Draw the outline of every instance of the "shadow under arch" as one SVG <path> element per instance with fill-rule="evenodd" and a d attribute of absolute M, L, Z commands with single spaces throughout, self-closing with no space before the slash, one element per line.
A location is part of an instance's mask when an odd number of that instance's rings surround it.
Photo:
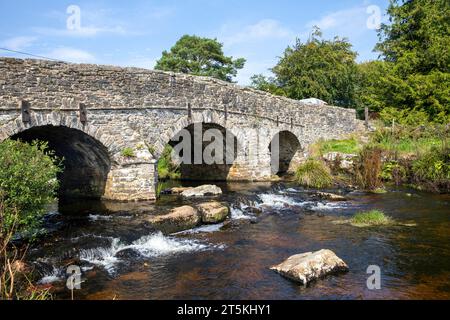
<path fill-rule="evenodd" d="M 190 149 L 190 154 L 184 155 L 185 150 L 181 151 L 179 155 L 182 158 L 186 156 L 191 160 L 189 163 L 181 163 L 179 166 L 180 180 L 203 181 L 227 181 L 238 154 L 238 139 L 231 131 L 219 124 L 215 123 L 196 122 L 190 124 L 174 135 L 168 143 L 174 149 L 178 144 L 182 144 L 185 138 L 189 137 Z M 223 148 L 217 155 L 218 161 L 211 164 L 206 162 L 203 156 L 206 148 L 215 142 L 218 139 L 222 139 L 220 142 Z M 201 151 L 201 155 L 200 163 L 195 161 L 195 156 L 196 148 Z M 201 126 L 201 141 L 195 136 L 195 128 Z M 209 141 L 203 141 L 206 133 L 210 133 Z M 187 136 L 179 135 L 183 131 L 187 132 Z M 177 141 L 173 138 L 178 136 L 182 137 Z M 216 156 L 215 151 L 210 154 Z M 209 155 L 209 149 L 205 152 Z"/>
<path fill-rule="evenodd" d="M 63 163 L 64 167 L 58 178 L 60 182 L 59 195 L 60 198 L 88 198 L 99 199 L 104 195 L 106 186 L 107 177 L 111 167 L 111 160 L 107 148 L 99 141 L 83 131 L 63 126 L 43 125 L 29 128 L 13 135 L 11 139 L 27 142 L 31 142 L 35 140 L 46 141 L 50 149 L 54 151 L 57 157 L 64 158 Z"/>
<path fill-rule="evenodd" d="M 272 174 L 277 175 L 284 175 L 289 173 L 293 173 L 295 169 L 293 166 L 296 163 L 295 158 L 299 157 L 299 152 L 302 150 L 301 145 L 296 135 L 289 131 L 285 130 L 277 133 L 272 140 L 269 146 L 269 150 L 271 154 Z M 278 146 L 278 152 L 274 149 Z"/>

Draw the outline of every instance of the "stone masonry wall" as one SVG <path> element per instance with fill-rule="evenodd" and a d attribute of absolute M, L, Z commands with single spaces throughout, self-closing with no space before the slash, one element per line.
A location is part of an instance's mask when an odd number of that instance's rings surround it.
<path fill-rule="evenodd" d="M 273 137 L 280 131 L 291 131 L 298 139 L 302 148 L 321 138 L 327 139 L 336 138 L 357 130 L 359 126 L 355 110 L 328 106 L 310 106 L 297 101 L 209 78 L 141 69 L 56 62 L 37 60 L 24 60 L 0 57 L 0 141 L 32 127 L 45 125 L 64 126 L 82 131 L 100 142 L 107 148 L 111 162 L 111 171 L 106 185 L 105 198 L 124 200 L 140 200 L 154 197 L 157 176 L 155 166 L 164 146 L 180 130 L 195 122 L 215 123 L 231 131 L 237 138 L 239 146 L 244 149 L 249 145 L 259 144 L 263 146 L 257 155 L 238 156 L 229 177 L 236 180 L 262 180 L 271 175 L 269 145 Z M 31 106 L 31 123 L 22 123 L 20 105 L 21 100 L 26 100 Z M 79 116 L 79 103 L 87 106 L 87 123 L 81 123 Z M 139 155 L 132 159 L 125 159 L 120 153 L 126 148 L 132 148 Z M 260 134 L 255 134 L 244 128 L 258 129 Z"/>

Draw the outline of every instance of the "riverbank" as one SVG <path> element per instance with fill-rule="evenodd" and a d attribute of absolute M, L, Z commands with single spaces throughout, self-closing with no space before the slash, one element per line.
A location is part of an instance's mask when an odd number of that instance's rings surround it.
<path fill-rule="evenodd" d="M 397 125 L 390 128 L 384 126 L 382 122 L 378 121 L 373 124 L 372 132 L 363 132 L 349 136 L 347 139 L 326 141 L 320 141 L 310 146 L 309 151 L 311 158 L 324 161 L 333 177 L 334 185 L 354 187 L 375 191 L 382 191 L 385 185 L 392 184 L 401 185 L 435 193 L 450 193 L 450 129 L 449 125 L 431 124 L 424 126 Z"/>

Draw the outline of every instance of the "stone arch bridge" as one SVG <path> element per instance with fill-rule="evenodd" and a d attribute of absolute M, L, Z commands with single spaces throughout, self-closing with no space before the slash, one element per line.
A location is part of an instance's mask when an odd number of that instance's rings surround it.
<path fill-rule="evenodd" d="M 319 139 L 339 138 L 358 129 L 360 125 L 354 110 L 328 106 L 315 106 L 209 78 L 140 69 L 6 58 L 0 58 L 0 141 L 9 138 L 31 141 L 36 139 L 46 140 L 58 156 L 64 157 L 65 170 L 60 178 L 62 193 L 73 196 L 94 197 L 123 201 L 144 200 L 154 200 L 158 181 L 157 163 L 165 146 L 181 130 L 201 123 L 207 127 L 231 132 L 240 151 L 231 166 L 209 168 L 204 165 L 194 165 L 184 170 L 186 179 L 258 181 L 268 180 L 273 174 L 271 146 L 274 137 L 278 137 L 280 142 L 279 171 L 287 171 L 292 164 L 302 156 L 308 145 Z M 255 153 L 248 152 L 247 148 L 255 145 L 264 146 Z M 133 150 L 133 157 L 126 156 L 124 150 Z"/>

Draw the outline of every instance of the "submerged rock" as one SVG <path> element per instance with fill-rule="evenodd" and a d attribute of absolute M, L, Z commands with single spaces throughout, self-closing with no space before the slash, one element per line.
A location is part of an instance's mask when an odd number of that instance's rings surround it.
<path fill-rule="evenodd" d="M 201 218 L 203 223 L 210 224 L 219 223 L 225 221 L 228 216 L 230 212 L 229 207 L 216 201 L 210 202 L 199 204 L 198 208 L 201 214 Z"/>
<path fill-rule="evenodd" d="M 346 263 L 338 257 L 330 250 L 326 250 L 326 249 L 315 252 L 310 252 L 292 256 L 280 264 L 272 267 L 271 270 L 273 270 L 285 277 L 305 285 L 312 281 L 326 276 L 335 273 L 348 271 L 349 269 Z"/>
<path fill-rule="evenodd" d="M 339 195 L 331 193 L 320 192 L 316 194 L 320 199 L 324 199 L 332 201 L 347 201 L 348 199 L 346 197 Z"/>
<path fill-rule="evenodd" d="M 181 194 L 185 191 L 186 191 L 194 188 L 191 187 L 174 187 L 169 190 L 170 192 L 170 194 Z"/>
<path fill-rule="evenodd" d="M 215 185 L 203 185 L 195 188 L 191 188 L 186 190 L 181 193 L 182 196 L 187 198 L 196 197 L 213 196 L 222 194 L 222 192 L 221 188 Z"/>
<path fill-rule="evenodd" d="M 199 225 L 201 221 L 201 217 L 198 211 L 194 208 L 190 206 L 184 206 L 173 209 L 170 213 L 165 215 L 153 216 L 147 220 L 158 229 L 165 233 L 174 233 L 183 231 L 191 229 Z"/>

